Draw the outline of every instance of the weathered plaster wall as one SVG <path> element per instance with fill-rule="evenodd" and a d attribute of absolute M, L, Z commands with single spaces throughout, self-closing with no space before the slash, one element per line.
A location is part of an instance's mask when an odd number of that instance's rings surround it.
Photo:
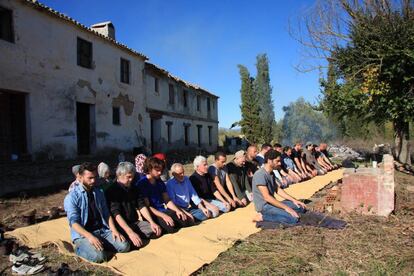
<path fill-rule="evenodd" d="M 189 147 L 198 148 L 198 140 L 197 125 L 202 125 L 201 135 L 201 148 L 208 151 L 216 151 L 218 144 L 218 124 L 217 99 L 184 86 L 165 76 L 155 74 L 147 69 L 145 72 L 145 81 L 147 108 L 153 110 L 162 111 L 164 114 L 161 119 L 161 135 L 162 139 L 158 143 L 162 147 L 161 151 L 167 151 L 173 149 L 184 149 Z M 189 131 L 189 146 L 185 145 L 184 140 L 184 124 L 190 124 Z M 169 84 L 174 85 L 174 104 L 169 104 Z M 168 132 L 167 122 L 172 122 L 171 131 L 171 144 L 167 143 Z M 187 90 L 187 107 L 184 106 L 183 90 Z M 200 111 L 197 110 L 197 95 L 201 96 Z M 209 145 L 208 126 L 212 126 L 211 135 L 211 145 Z M 207 97 L 210 97 L 210 112 L 207 111 Z M 155 78 L 157 78 L 159 87 L 158 92 L 155 91 Z M 146 130 L 150 131 L 150 124 Z"/>
<path fill-rule="evenodd" d="M 217 99 L 184 86 L 165 76 L 157 76 L 153 73 L 146 71 L 146 80 L 147 106 L 151 108 L 181 113 L 218 121 L 217 103 Z M 174 105 L 169 103 L 169 84 L 172 84 L 174 88 Z M 187 107 L 184 107 L 183 89 L 187 91 Z M 157 77 L 159 85 L 159 92 L 155 92 L 155 77 Z M 207 97 L 210 97 L 210 105 L 211 109 L 209 113 L 207 110 Z M 197 95 L 200 95 L 200 110 L 197 110 Z"/>
<path fill-rule="evenodd" d="M 217 128 L 216 124 L 193 120 L 177 118 L 169 116 L 164 116 L 160 119 L 161 133 L 161 139 L 156 142 L 160 146 L 159 150 L 164 152 L 175 149 L 199 148 L 203 149 L 207 151 L 215 151 L 217 148 Z M 184 125 L 189 125 L 189 145 L 185 145 L 185 136 Z M 201 136 L 201 147 L 198 147 L 198 140 L 197 125 L 202 125 Z M 168 131 L 167 122 L 172 123 L 171 128 L 171 143 L 168 143 L 167 136 L 168 138 Z M 211 139 L 211 146 L 209 143 L 208 130 L 208 126 L 212 126 Z"/>
<path fill-rule="evenodd" d="M 18 1 L 4 0 L 2 6 L 13 10 L 15 43 L 0 40 L 0 89 L 28 93 L 28 139 L 30 152 L 35 153 L 52 146 L 62 154 L 68 157 L 75 156 L 77 152 L 76 119 L 76 102 L 88 103 L 95 105 L 96 127 L 96 150 L 112 147 L 128 150 L 135 146 L 139 146 L 137 136 L 148 139 L 144 130 L 145 110 L 145 96 L 143 84 L 144 59 L 114 46 L 109 42 L 103 39 L 56 18 L 25 5 Z M 93 69 L 84 68 L 77 65 L 77 37 L 87 40 L 93 44 Z M 120 57 L 130 61 L 131 67 L 130 84 L 120 83 Z M 112 125 L 112 105 L 121 107 L 121 125 Z"/>
<path fill-rule="evenodd" d="M 38 10 L 19 1 L 1 0 L 1 6 L 13 10 L 14 44 L 0 39 L 0 90 L 27 94 L 27 136 L 29 152 L 35 157 L 40 151 L 69 158 L 77 155 L 77 139 L 76 102 L 86 103 L 94 105 L 95 137 L 94 147 L 92 153 L 110 148 L 130 151 L 134 147 L 142 146 L 144 142 L 150 148 L 151 124 L 149 110 L 159 110 L 162 114 L 160 121 L 160 144 L 163 151 L 192 147 L 198 148 L 197 125 L 202 125 L 202 149 L 213 151 L 217 148 L 218 126 L 217 98 L 188 87 L 165 75 L 157 75 L 159 82 L 159 92 L 155 93 L 154 80 L 154 72 L 146 71 L 143 58 L 128 51 L 115 46 L 110 42 L 69 23 L 54 17 L 46 12 Z M 92 42 L 93 53 L 92 70 L 77 65 L 77 37 Z M 130 60 L 130 85 L 120 82 L 120 58 Z M 120 125 L 113 125 L 112 120 L 112 107 L 120 107 Z M 189 145 L 184 144 L 184 124 L 190 124 Z M 174 105 L 169 104 L 169 83 L 174 85 Z M 172 122 L 171 143 L 167 144 L 167 121 Z M 187 90 L 187 107 L 184 107 L 183 90 Z M 211 136 L 212 144 L 209 145 L 208 126 L 212 126 Z M 211 110 L 207 113 L 207 97 L 210 98 Z M 197 95 L 200 95 L 200 110 L 197 110 Z"/>

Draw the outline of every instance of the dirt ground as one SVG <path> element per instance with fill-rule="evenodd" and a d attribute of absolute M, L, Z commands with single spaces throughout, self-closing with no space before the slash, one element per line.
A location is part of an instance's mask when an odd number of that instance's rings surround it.
<path fill-rule="evenodd" d="M 396 208 L 395 213 L 386 218 L 371 216 L 336 214 L 334 215 L 347 221 L 349 225 L 343 230 L 333 230 L 309 227 L 299 227 L 287 229 L 265 230 L 251 236 L 246 241 L 241 241 L 227 251 L 221 254 L 214 262 L 200 270 L 197 274 L 208 275 L 300 275 L 304 274 L 313 275 L 414 275 L 414 177 L 396 172 Z"/>
<path fill-rule="evenodd" d="M 350 223 L 346 229 L 340 231 L 308 227 L 262 231 L 249 237 L 247 240 L 238 242 L 230 249 L 222 254 L 211 264 L 201 269 L 196 274 L 217 275 L 253 274 L 260 275 L 304 274 L 319 275 L 352 275 L 356 274 L 369 275 L 414 275 L 414 177 L 396 172 L 396 211 L 388 218 L 371 217 L 355 215 L 334 214 Z M 66 192 L 66 186 L 61 189 L 38 191 L 31 195 L 5 199 L 0 199 L 0 224 L 9 229 L 25 226 L 25 221 L 21 215 L 31 209 L 37 209 L 36 218 L 38 222 L 48 218 L 50 208 L 61 206 Z M 52 271 L 56 271 L 62 263 L 67 263 L 72 271 L 77 270 L 81 271 L 88 275 L 114 275 L 111 270 L 89 264 L 76 257 L 60 255 L 54 245 L 38 249 L 50 260 L 46 263 Z M 6 256 L 0 256 L 0 275 L 10 275 L 10 263 Z M 327 192 L 322 191 L 314 196 L 315 201 Z M 193 171 L 192 167 L 190 163 L 186 167 L 187 175 Z"/>

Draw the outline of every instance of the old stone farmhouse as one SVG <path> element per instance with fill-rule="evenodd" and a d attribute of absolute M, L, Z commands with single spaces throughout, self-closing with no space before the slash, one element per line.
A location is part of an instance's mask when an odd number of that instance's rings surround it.
<path fill-rule="evenodd" d="M 120 43 L 115 40 L 115 29 L 111 21 L 93 25 L 89 28 L 62 14 L 36 1 L 24 0 L 0 0 L 0 161 L 25 158 L 35 159 L 43 154 L 66 158 L 98 153 L 112 149 L 131 151 L 135 147 L 145 146 L 153 151 L 164 151 L 195 148 L 200 150 L 213 151 L 217 148 L 218 127 L 217 104 L 218 97 L 199 87 L 182 80 L 163 69 L 149 62 L 146 56 Z"/>

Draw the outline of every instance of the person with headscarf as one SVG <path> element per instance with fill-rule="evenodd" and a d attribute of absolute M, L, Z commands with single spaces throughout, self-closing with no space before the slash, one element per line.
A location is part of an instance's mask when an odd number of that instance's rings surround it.
<path fill-rule="evenodd" d="M 145 160 L 148 158 L 143 154 L 137 154 L 135 158 L 135 166 L 137 174 L 139 174 L 139 176 L 141 176 L 145 174 L 144 171 L 144 166 Z"/>

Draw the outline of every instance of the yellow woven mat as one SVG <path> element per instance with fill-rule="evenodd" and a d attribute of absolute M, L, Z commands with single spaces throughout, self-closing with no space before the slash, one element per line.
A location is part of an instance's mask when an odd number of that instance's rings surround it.
<path fill-rule="evenodd" d="M 250 235 L 259 231 L 251 221 L 254 214 L 254 207 L 251 203 L 248 207 L 225 214 L 217 218 L 205 221 L 197 226 L 182 229 L 177 233 L 163 236 L 156 240 L 152 240 L 146 247 L 127 253 L 118 254 L 108 262 L 100 265 L 106 266 L 119 273 L 129 275 L 187 275 L 195 271 L 202 266 L 211 262 L 222 252 L 231 247 L 236 240 L 245 239 Z M 66 217 L 54 220 L 45 222 L 34 225 L 17 229 L 5 234 L 15 237 L 28 246 L 33 248 L 50 243 L 55 243 L 63 254 L 73 254 L 73 249 L 70 239 L 69 229 Z M 342 178 L 343 170 L 338 170 L 323 176 L 319 176 L 308 181 L 291 186 L 286 191 L 293 196 L 299 199 L 307 199 L 331 182 Z"/>

